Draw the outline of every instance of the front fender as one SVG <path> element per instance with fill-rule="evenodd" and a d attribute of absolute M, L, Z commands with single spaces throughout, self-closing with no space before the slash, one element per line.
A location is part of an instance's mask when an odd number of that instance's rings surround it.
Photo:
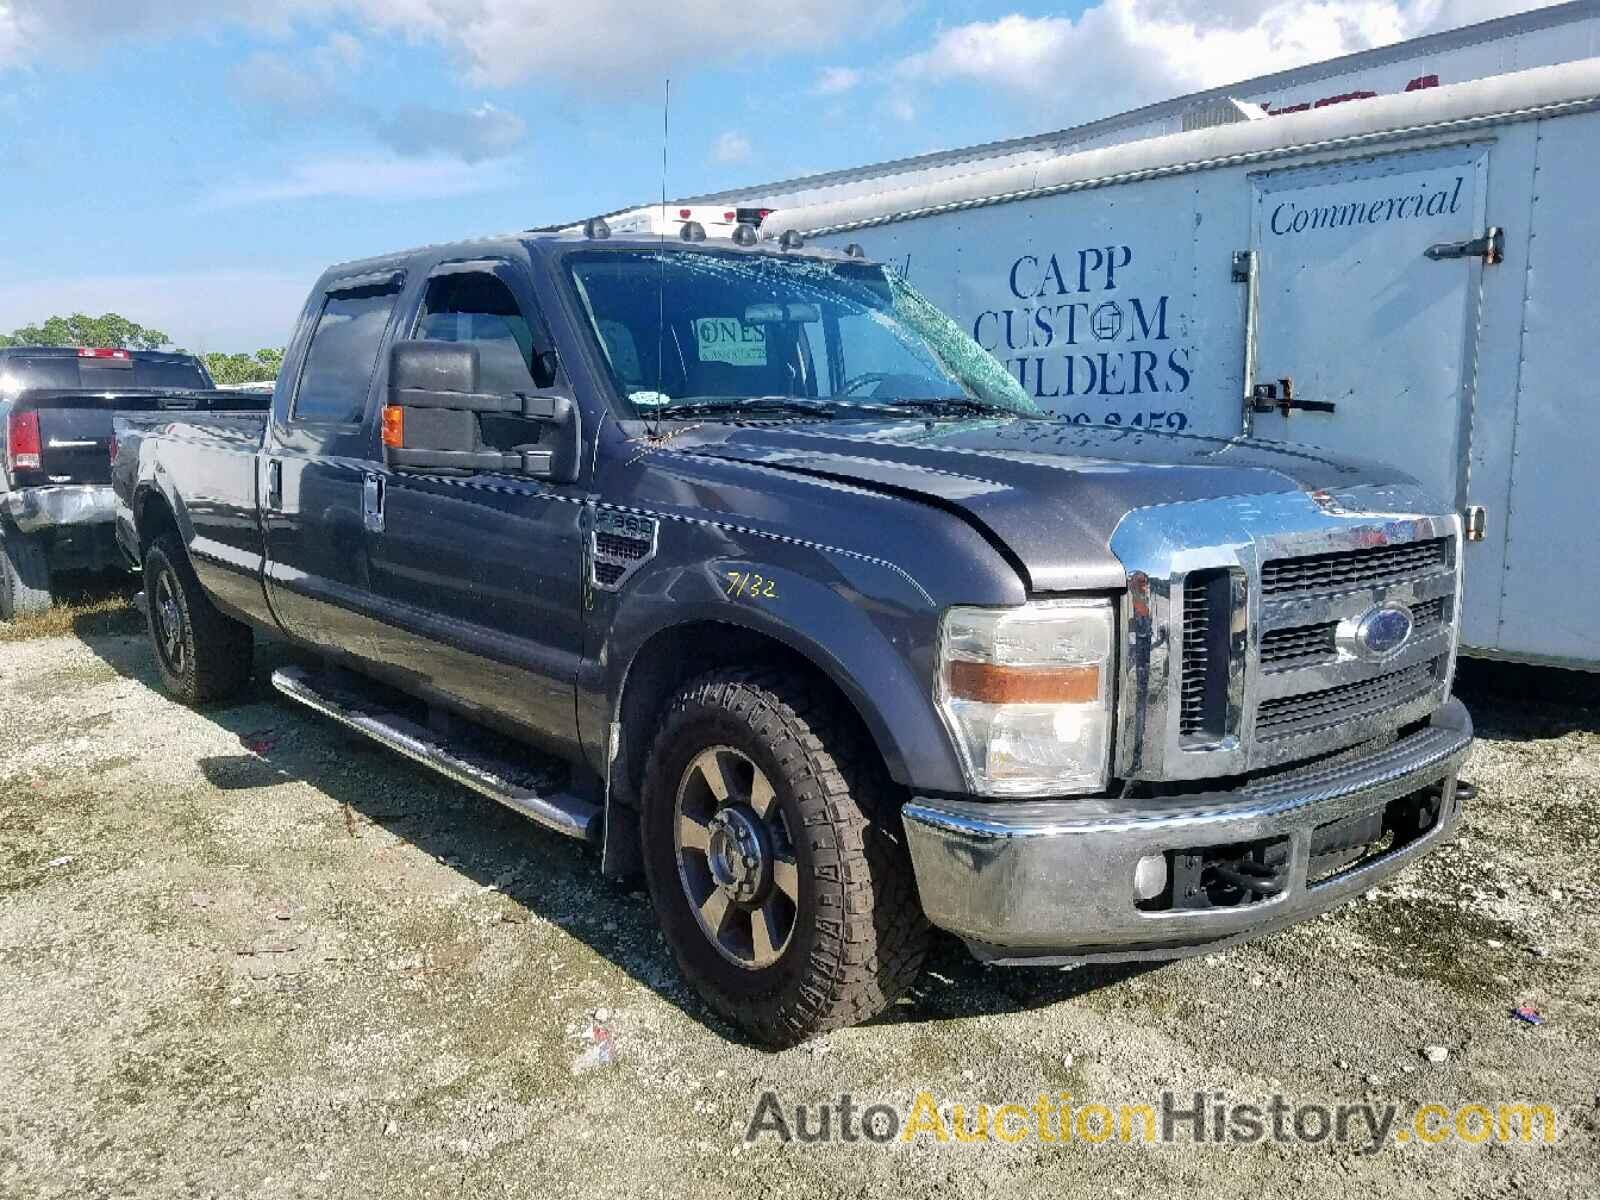
<path fill-rule="evenodd" d="M 927 791 L 957 793 L 965 790 L 961 769 L 932 697 L 939 610 L 922 586 L 892 563 L 795 541 L 771 539 L 740 530 L 722 530 L 714 553 L 665 553 L 642 569 L 619 595 L 596 590 L 590 632 L 599 653 L 584 656 L 594 670 L 579 686 L 580 728 L 592 761 L 600 770 L 607 761 L 610 723 L 620 720 L 622 698 L 639 655 L 660 634 L 690 626 L 726 625 L 754 632 L 788 648 L 826 675 L 858 711 L 895 782 Z"/>

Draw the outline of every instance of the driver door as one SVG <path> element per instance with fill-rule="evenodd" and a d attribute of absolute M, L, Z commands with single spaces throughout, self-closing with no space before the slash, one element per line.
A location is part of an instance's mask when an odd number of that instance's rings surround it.
<path fill-rule="evenodd" d="M 390 632 L 382 651 L 388 665 L 469 708 L 479 708 L 513 723 L 555 752 L 576 749 L 575 685 L 581 652 L 582 486 L 553 484 L 517 475 L 431 473 L 382 469 L 376 482 L 382 503 L 367 532 L 372 592 Z M 499 393 L 527 392 L 554 382 L 554 358 L 524 266 L 507 260 L 443 263 L 430 274 L 409 337 L 471 343 L 479 349 L 482 389 Z M 482 416 L 484 441 L 512 445 L 528 438 L 521 418 Z"/>

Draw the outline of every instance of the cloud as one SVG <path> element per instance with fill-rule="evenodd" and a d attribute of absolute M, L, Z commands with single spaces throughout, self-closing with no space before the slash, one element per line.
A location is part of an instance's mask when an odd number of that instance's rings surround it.
<path fill-rule="evenodd" d="M 394 155 L 367 154 L 317 159 L 296 164 L 285 172 L 261 178 L 245 178 L 219 184 L 200 198 L 198 205 L 203 210 L 229 209 L 290 201 L 341 198 L 388 202 L 456 198 L 489 190 L 506 184 L 507 176 L 496 164 L 474 165 L 455 157 L 407 158 Z"/>
<path fill-rule="evenodd" d="M 114 311 L 169 333 L 177 344 L 194 352 L 247 351 L 284 344 L 323 265 L 305 264 L 298 268 L 264 271 L 241 267 L 189 272 L 59 278 L 15 279 L 0 284 L 0 328 L 10 329 L 60 313 Z M 211 302 L 221 295 L 229 298 L 226 304 Z"/>
<path fill-rule="evenodd" d="M 327 72 L 292 61 L 287 55 L 264 51 L 251 54 L 231 71 L 231 81 L 235 91 L 245 99 L 277 109 L 298 114 L 314 113 L 326 105 L 335 94 L 335 82 Z"/>
<path fill-rule="evenodd" d="M 373 130 L 383 143 L 398 154 L 411 157 L 451 156 L 470 164 L 508 155 L 525 139 L 526 126 L 521 117 L 488 104 L 465 113 L 415 106 L 403 108 L 391 115 L 371 117 Z"/>
<path fill-rule="evenodd" d="M 454 55 L 470 83 L 490 87 L 508 86 L 539 78 L 592 86 L 599 65 L 612 92 L 653 89 L 663 72 L 751 55 L 813 51 L 900 18 L 906 0 L 750 0 L 730 6 L 721 0 L 684 0 L 668 5 L 627 0 L 417 0 L 0 0 L 0 67 L 24 64 L 26 44 L 48 51 L 124 37 L 155 38 L 240 25 L 283 31 L 305 20 L 343 20 L 366 32 L 434 42 Z"/>
<path fill-rule="evenodd" d="M 232 73 L 233 88 L 242 98 L 288 115 L 333 127 L 357 128 L 368 132 L 392 152 L 407 157 L 453 157 L 469 164 L 510 155 L 524 140 L 527 132 L 523 118 L 487 103 L 465 112 L 411 104 L 388 113 L 356 101 L 343 87 L 360 70 L 366 54 L 361 42 L 348 34 L 336 34 L 308 54 L 296 56 L 264 51 L 249 55 Z"/>
<path fill-rule="evenodd" d="M 831 65 L 822 71 L 812 89 L 814 94 L 826 96 L 839 95 L 853 90 L 862 82 L 863 72 L 858 69 Z"/>
<path fill-rule="evenodd" d="M 973 83 L 1005 92 L 1056 119 L 1087 120 L 1190 92 L 1393 42 L 1530 7 L 1512 0 L 1103 0 L 1075 17 L 1012 15 L 945 28 L 928 46 L 896 63 L 892 74 L 902 84 Z"/>
<path fill-rule="evenodd" d="M 737 131 L 727 131 L 716 137 L 711 150 L 711 161 L 722 164 L 736 164 L 748 161 L 752 154 L 751 142 L 747 136 Z"/>

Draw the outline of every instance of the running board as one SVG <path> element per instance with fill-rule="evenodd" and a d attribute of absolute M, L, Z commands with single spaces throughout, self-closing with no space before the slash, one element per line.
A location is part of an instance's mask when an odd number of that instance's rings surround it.
<path fill-rule="evenodd" d="M 558 789 L 559 770 L 544 773 L 485 755 L 471 755 L 445 745 L 433 731 L 397 713 L 387 711 L 346 689 L 333 687 L 300 668 L 288 667 L 273 671 L 272 684 L 280 693 L 499 803 L 557 833 L 599 845 L 603 824 L 601 807 Z"/>

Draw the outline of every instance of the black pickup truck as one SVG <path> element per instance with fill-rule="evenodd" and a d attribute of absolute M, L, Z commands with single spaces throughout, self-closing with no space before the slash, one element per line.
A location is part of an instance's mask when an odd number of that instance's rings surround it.
<path fill-rule="evenodd" d="M 1005 370 L 893 274 L 863 257 L 768 242 L 616 238 L 594 221 L 582 233 L 526 235 L 422 250 L 331 269 L 308 299 L 267 414 L 154 413 L 119 416 L 115 483 L 121 544 L 143 568 L 154 649 L 166 686 L 189 703 L 225 699 L 250 677 L 254 631 L 293 640 L 328 665 L 276 671 L 279 691 L 563 833 L 598 844 L 606 873 L 644 871 L 662 928 L 685 974 L 713 1006 L 765 1042 L 783 1044 L 876 1014 L 916 978 L 933 925 L 956 933 L 984 960 L 1038 963 L 1173 957 L 1300 921 L 1383 880 L 1448 836 L 1459 814 L 1457 772 L 1472 743 L 1469 717 L 1451 696 L 1460 582 L 1458 520 L 1391 470 L 1339 462 L 1302 448 L 1062 423 L 1042 416 Z"/>
<path fill-rule="evenodd" d="M 179 403 L 178 395 L 198 398 L 214 386 L 201 360 L 190 355 L 114 348 L 0 347 L 0 621 L 46 610 L 52 602 L 51 575 L 56 569 L 101 570 L 123 566 L 114 538 L 109 454 L 114 410 Z"/>

